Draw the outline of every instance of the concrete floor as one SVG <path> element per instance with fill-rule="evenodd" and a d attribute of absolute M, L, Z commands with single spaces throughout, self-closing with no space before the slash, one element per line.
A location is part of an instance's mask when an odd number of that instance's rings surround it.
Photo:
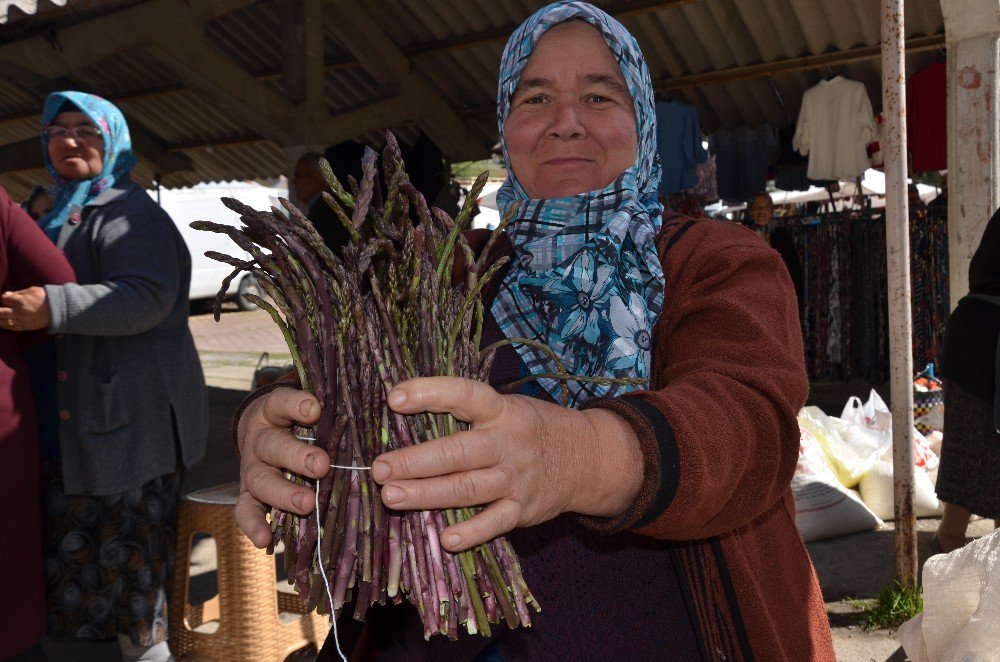
<path fill-rule="evenodd" d="M 184 486 L 185 493 L 238 479 L 238 464 L 232 448 L 230 428 L 231 416 L 247 392 L 261 352 L 268 351 L 270 364 L 287 363 L 287 356 L 283 341 L 267 316 L 260 312 L 243 313 L 233 310 L 224 313 L 220 325 L 213 322 L 210 314 L 191 316 L 191 327 L 201 354 L 209 390 L 211 412 L 209 448 L 205 460 L 186 474 Z M 852 600 L 874 598 L 884 586 L 891 582 L 894 574 L 893 531 L 890 523 L 881 529 L 808 544 L 808 548 L 819 577 L 833 630 L 838 659 L 844 662 L 901 661 L 906 659 L 893 633 L 885 631 L 866 632 L 859 627 L 861 616 L 852 605 Z M 46 642 L 46 655 L 51 662 L 116 662 L 120 659 L 116 643 L 66 642 Z M 194 550 L 192 594 L 205 600 L 215 592 L 215 558 L 212 540 L 199 541 Z M 859 382 L 815 385 L 809 402 L 836 416 L 849 395 L 867 396 L 869 385 Z M 928 557 L 930 537 L 937 526 L 937 519 L 926 519 L 919 522 L 919 550 L 921 563 Z M 980 536 L 992 531 L 992 522 L 979 521 L 970 526 L 970 536 Z M 886 389 L 879 385 L 880 394 L 888 401 Z M 308 654 L 295 659 L 311 659 Z"/>

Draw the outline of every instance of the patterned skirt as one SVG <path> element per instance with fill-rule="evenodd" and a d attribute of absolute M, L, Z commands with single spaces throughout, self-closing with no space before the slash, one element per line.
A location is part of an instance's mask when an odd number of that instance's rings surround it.
<path fill-rule="evenodd" d="M 993 406 L 981 400 L 951 381 L 945 379 L 945 418 L 941 460 L 936 487 L 937 495 L 942 501 L 960 506 L 977 515 L 987 518 L 1000 519 L 1000 437 L 993 425 Z"/>
<path fill-rule="evenodd" d="M 128 635 L 135 645 L 151 646 L 167 639 L 167 603 L 175 552 L 176 517 L 180 494 L 181 473 L 160 476 L 139 487 L 119 494 L 105 496 L 65 495 L 60 461 L 45 460 L 42 467 L 43 557 L 48 603 L 48 635 L 56 637 L 75 637 L 91 639 L 112 639 L 119 635 Z"/>

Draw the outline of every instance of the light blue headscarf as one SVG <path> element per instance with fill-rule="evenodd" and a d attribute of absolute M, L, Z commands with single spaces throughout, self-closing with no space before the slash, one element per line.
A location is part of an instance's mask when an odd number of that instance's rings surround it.
<path fill-rule="evenodd" d="M 123 113 L 109 101 L 95 95 L 72 91 L 52 92 L 47 98 L 43 109 L 41 143 L 47 169 L 53 177 L 58 186 L 52 211 L 38 223 L 54 243 L 64 223 L 74 214 L 79 214 L 83 207 L 101 192 L 127 176 L 137 162 L 133 154 L 129 131 Z M 67 180 L 61 177 L 52 164 L 48 150 L 49 139 L 45 131 L 67 103 L 88 117 L 103 134 L 102 170 L 97 177 L 83 180 Z"/>
<path fill-rule="evenodd" d="M 663 210 L 656 195 L 661 172 L 657 153 L 653 87 L 647 66 L 635 39 L 618 21 L 596 7 L 584 2 L 557 2 L 537 11 L 511 35 L 501 61 L 498 95 L 498 124 L 509 177 L 496 195 L 501 215 L 516 202 L 517 214 L 507 230 L 515 251 L 515 262 L 503 282 L 491 310 L 506 338 L 524 337 L 544 342 L 558 355 L 568 371 L 574 375 L 649 378 L 652 329 L 663 307 L 664 278 L 655 243 Z M 511 168 L 504 130 L 513 95 L 530 56 L 542 35 L 557 24 L 580 18 L 599 30 L 620 67 L 635 105 L 638 149 L 634 165 L 604 189 L 564 198 L 536 200 L 528 198 Z M 556 364 L 540 350 L 524 345 L 515 346 L 529 374 L 557 373 Z M 569 382 L 572 406 L 593 397 L 618 394 L 636 388 Z M 561 393 L 559 382 L 543 378 L 538 383 L 558 400 Z"/>

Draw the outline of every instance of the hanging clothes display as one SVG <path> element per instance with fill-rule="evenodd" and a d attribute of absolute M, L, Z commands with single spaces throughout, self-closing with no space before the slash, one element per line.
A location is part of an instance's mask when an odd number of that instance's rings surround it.
<path fill-rule="evenodd" d="M 881 112 L 875 118 L 875 139 L 867 146 L 867 151 L 871 168 L 882 171 L 884 168 L 884 157 L 881 146 L 881 142 L 883 137 L 884 118 Z"/>
<path fill-rule="evenodd" d="M 802 154 L 809 156 L 808 177 L 814 180 L 850 180 L 862 175 L 869 166 L 866 148 L 875 138 L 875 127 L 872 108 L 867 91 L 862 83 L 837 76 L 830 80 L 824 80 L 805 92 L 792 145 Z"/>
<path fill-rule="evenodd" d="M 697 111 L 693 106 L 673 99 L 656 101 L 657 142 L 661 161 L 662 174 L 659 189 L 660 195 L 667 195 L 692 188 L 697 184 L 696 165 L 705 162 L 707 155 L 702 143 L 701 125 Z"/>
<path fill-rule="evenodd" d="M 939 365 L 943 347 L 945 327 L 950 308 L 949 259 L 947 208 L 929 206 L 924 209 L 911 212 L 910 233 L 911 279 L 912 306 L 914 310 L 912 334 L 913 338 L 913 365 L 920 368 L 931 362 Z M 934 314 L 917 314 L 917 311 L 930 311 Z"/>
<path fill-rule="evenodd" d="M 697 182 L 693 188 L 689 189 L 685 192 L 692 196 L 700 197 L 708 204 L 713 203 L 719 199 L 717 185 L 715 156 L 709 154 L 705 162 L 697 164 L 696 168 Z"/>
<path fill-rule="evenodd" d="M 907 85 L 907 138 L 912 171 L 919 172 L 942 170 L 947 168 L 947 106 L 946 102 L 947 90 L 947 68 L 945 62 L 933 62 L 911 76 Z"/>
<path fill-rule="evenodd" d="M 777 189 L 788 191 L 804 191 L 809 189 L 810 185 L 807 175 L 808 160 L 793 148 L 793 139 L 795 132 L 795 126 L 789 126 L 778 131 L 779 158 L 778 159 L 775 185 Z"/>
<path fill-rule="evenodd" d="M 718 194 L 723 200 L 729 201 L 744 202 L 753 195 L 766 189 L 768 166 L 777 160 L 778 147 L 774 131 L 770 124 L 763 124 L 757 127 L 741 127 L 734 130 L 722 129 L 718 131 L 709 138 L 709 152 L 716 156 L 716 170 Z"/>
<path fill-rule="evenodd" d="M 782 219 L 798 252 L 803 274 L 803 307 L 801 314 L 809 380 L 862 378 L 874 384 L 886 381 L 889 369 L 885 221 L 884 210 L 838 212 Z M 940 359 L 946 322 L 949 314 L 948 251 L 946 214 L 933 212 L 915 215 L 910 224 L 913 333 L 913 364 L 921 366 Z"/>
<path fill-rule="evenodd" d="M 704 209 L 707 203 L 706 197 L 688 192 L 678 192 L 667 196 L 660 196 L 660 202 L 664 205 L 665 211 L 675 213 L 692 218 L 698 219 L 707 217 Z"/>

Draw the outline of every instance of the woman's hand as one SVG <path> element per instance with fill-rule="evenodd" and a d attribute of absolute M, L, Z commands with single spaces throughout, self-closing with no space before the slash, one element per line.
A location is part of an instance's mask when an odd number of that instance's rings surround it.
<path fill-rule="evenodd" d="M 31 331 L 48 328 L 51 321 L 51 314 L 48 306 L 46 293 L 43 287 L 35 286 L 17 291 L 8 291 L 0 295 L 0 328 L 17 331 Z"/>
<path fill-rule="evenodd" d="M 441 531 L 442 545 L 451 552 L 467 549 L 518 527 L 542 523 L 564 512 L 610 517 L 623 513 L 637 497 L 643 479 L 643 459 L 635 432 L 618 415 L 603 409 L 577 411 L 523 396 L 502 395 L 480 381 L 449 377 L 411 379 L 396 386 L 389 394 L 389 404 L 397 413 L 448 412 L 458 419 L 472 423 L 472 429 L 379 456 L 372 465 L 373 478 L 382 485 L 382 502 L 394 509 L 431 509 L 486 505 L 475 517 Z"/>
<path fill-rule="evenodd" d="M 237 439 L 240 455 L 240 493 L 235 508 L 235 519 L 240 529 L 259 548 L 264 548 L 271 542 L 272 534 L 265 517 L 271 506 L 304 515 L 314 510 L 314 493 L 312 489 L 294 484 L 283 477 L 282 470 L 286 469 L 294 473 L 318 479 L 326 475 L 330 468 L 329 458 L 325 452 L 298 439 L 291 432 L 289 427 L 296 423 L 311 424 L 318 420 L 321 406 L 311 394 L 291 388 L 277 388 L 250 404 L 239 419 Z"/>

